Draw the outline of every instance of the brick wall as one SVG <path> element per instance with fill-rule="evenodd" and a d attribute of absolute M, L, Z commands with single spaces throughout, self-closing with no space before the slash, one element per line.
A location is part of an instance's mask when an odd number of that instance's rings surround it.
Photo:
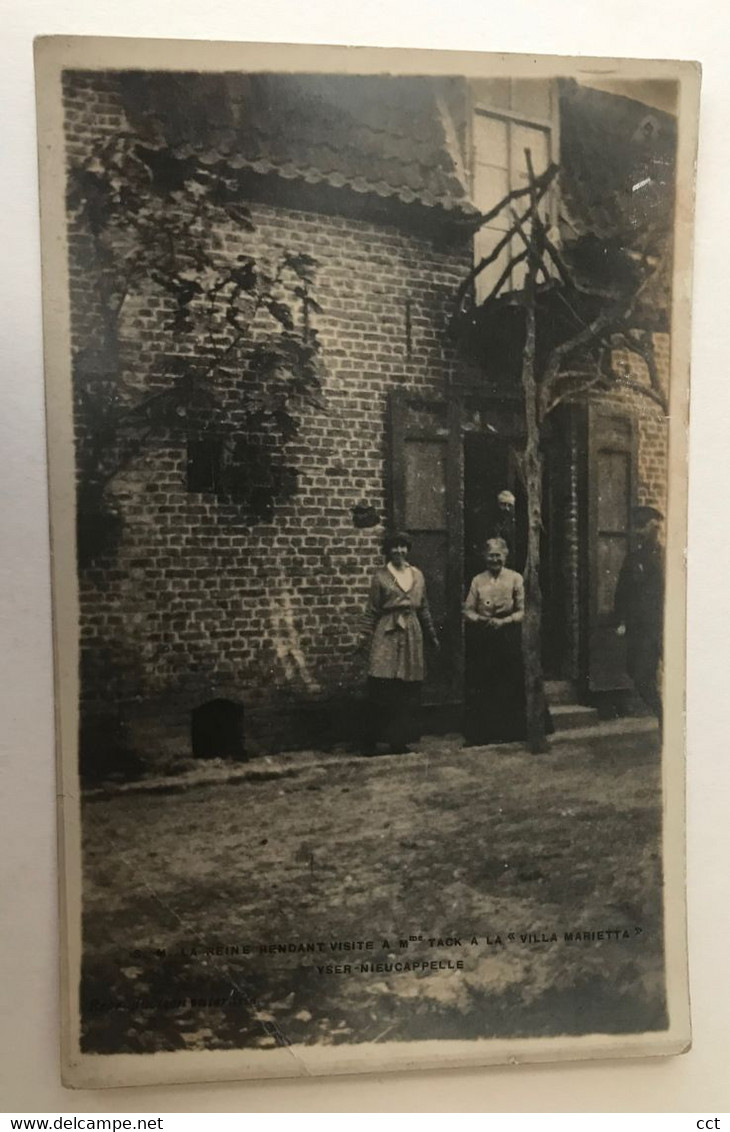
<path fill-rule="evenodd" d="M 183 436 L 158 437 L 135 464 L 115 478 L 109 490 L 126 517 L 123 539 L 114 560 L 98 561 L 81 576 L 82 653 L 86 675 L 83 691 L 88 714 L 115 699 L 135 717 L 181 719 L 197 702 L 218 696 L 244 698 L 253 745 L 275 742 L 278 725 L 298 703 L 313 703 L 351 687 L 362 674 L 352 659 L 369 578 L 380 557 L 381 528 L 356 530 L 351 509 L 362 499 L 384 517 L 386 504 L 384 455 L 387 394 L 394 386 L 441 393 L 456 364 L 445 331 L 448 306 L 469 264 L 469 247 L 446 250 L 397 226 L 252 203 L 255 234 L 221 231 L 222 254 L 268 256 L 279 246 L 313 255 L 318 264 L 314 294 L 324 312 L 316 318 L 324 359 L 324 412 L 307 408 L 289 457 L 302 471 L 295 499 L 276 506 L 271 522 L 246 527 L 236 506 L 186 489 L 186 450 Z M 123 124 L 111 81 L 80 76 L 66 82 L 66 110 L 70 157 L 81 158 L 97 140 Z M 170 344 L 161 328 L 164 300 L 149 294 L 126 304 L 120 330 L 131 381 L 154 382 L 155 357 Z M 83 236 L 72 231 L 70 264 L 74 344 L 86 344 L 96 336 L 94 280 L 83 266 Z M 146 726 L 144 743 L 164 743 L 168 722 L 154 736 Z M 407 301 L 411 332 L 405 333 Z"/>
<path fill-rule="evenodd" d="M 663 409 L 643 394 L 631 391 L 622 391 L 619 398 L 634 411 L 638 424 L 638 504 L 654 506 L 664 512 L 666 508 L 666 479 L 668 452 L 668 437 L 667 422 Z M 615 351 L 613 361 L 614 370 L 637 384 L 651 388 L 645 363 L 637 355 L 622 351 Z M 668 334 L 654 334 L 654 352 L 659 380 L 664 394 L 668 397 L 670 368 L 670 342 Z"/>
<path fill-rule="evenodd" d="M 278 247 L 310 254 L 319 262 L 314 293 L 323 311 L 315 318 L 323 349 L 325 411 L 307 409 L 289 457 L 301 470 L 298 494 L 276 507 L 270 522 L 247 526 L 239 508 L 210 494 L 188 492 L 184 433 L 155 434 L 137 460 L 113 480 L 109 490 L 126 519 L 121 544 L 115 557 L 98 560 L 80 575 L 83 718 L 100 721 L 94 749 L 114 735 L 109 714 L 119 716 L 119 743 L 157 766 L 189 748 L 191 709 L 218 696 L 245 703 L 248 746 L 253 751 L 308 738 L 331 712 L 318 713 L 318 704 L 342 702 L 364 676 L 353 652 L 370 575 L 378 563 L 381 527 L 358 531 L 351 510 L 361 500 L 386 516 L 386 405 L 389 391 L 397 387 L 441 395 L 457 377 L 457 361 L 444 327 L 452 299 L 470 264 L 470 247 L 417 234 L 391 217 L 377 221 L 257 202 L 250 203 L 255 233 L 242 234 L 232 226 L 218 232 L 222 255 L 276 256 Z M 72 74 L 64 81 L 68 159 L 81 162 L 126 124 L 113 76 Z M 159 382 L 159 355 L 190 348 L 163 329 L 167 300 L 150 291 L 126 303 L 120 328 L 129 384 L 150 389 Z M 614 396 L 635 411 L 639 422 L 639 501 L 664 506 L 667 429 L 660 409 L 640 394 L 624 391 Z M 69 233 L 73 349 L 102 348 L 101 313 L 86 234 L 73 226 Z M 568 583 L 578 641 L 577 529 L 564 531 L 576 569 Z M 615 366 L 636 381 L 647 380 L 636 358 L 616 352 Z M 662 372 L 668 374 L 667 337 L 656 339 Z M 577 463 L 568 478 L 577 494 Z M 235 380 L 225 392 L 235 401 Z"/>

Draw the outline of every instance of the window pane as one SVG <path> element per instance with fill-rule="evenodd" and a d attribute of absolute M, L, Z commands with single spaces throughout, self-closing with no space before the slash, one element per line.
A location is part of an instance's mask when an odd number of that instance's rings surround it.
<path fill-rule="evenodd" d="M 509 189 L 507 169 L 499 169 L 477 164 L 474 173 L 473 197 L 475 206 L 483 213 L 488 212 L 507 196 Z M 492 222 L 495 227 L 499 227 L 506 231 L 509 226 L 509 217 L 507 209 L 503 209 Z"/>
<path fill-rule="evenodd" d="M 408 441 L 405 446 L 405 521 L 407 529 L 434 530 L 446 528 L 446 448 L 444 443 L 439 441 Z"/>
<path fill-rule="evenodd" d="M 510 103 L 510 79 L 481 79 L 473 81 L 472 88 L 475 100 L 478 104 L 497 109 L 509 109 Z"/>
<path fill-rule="evenodd" d="M 484 269 L 477 277 L 475 283 L 475 291 L 477 302 L 481 303 L 489 296 L 508 264 L 510 255 L 509 242 L 494 262 Z M 475 265 L 483 258 L 490 254 L 503 235 L 501 231 L 490 228 L 483 228 L 475 236 Z M 508 277 L 500 292 L 510 290 L 510 282 Z"/>
<path fill-rule="evenodd" d="M 515 291 L 524 289 L 528 261 L 524 260 L 514 266 L 511 275 L 511 289 Z M 525 245 L 519 236 L 513 238 L 512 243 L 512 256 L 521 254 L 525 249 Z M 529 236 L 529 224 L 524 228 Z"/>
<path fill-rule="evenodd" d="M 551 114 L 551 85 L 549 80 L 513 80 L 512 87 L 512 110 L 525 116 L 529 119 L 549 119 Z"/>
<path fill-rule="evenodd" d="M 486 164 L 506 169 L 508 165 L 508 128 L 506 122 L 477 112 L 474 119 L 474 130 L 473 139 L 475 164 Z"/>
<path fill-rule="evenodd" d="M 511 165 L 513 177 L 513 188 L 527 181 L 527 166 L 525 154 L 526 149 L 530 148 L 534 173 L 538 176 L 545 171 L 549 163 L 549 154 L 548 135 L 547 131 L 536 128 L 513 124 L 511 128 Z"/>

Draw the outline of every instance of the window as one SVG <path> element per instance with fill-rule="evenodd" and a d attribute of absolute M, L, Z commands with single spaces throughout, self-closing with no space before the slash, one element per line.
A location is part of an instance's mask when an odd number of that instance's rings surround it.
<path fill-rule="evenodd" d="M 188 437 L 187 454 L 187 491 L 197 493 L 216 493 L 220 487 L 222 456 L 222 447 L 219 437 Z"/>
<path fill-rule="evenodd" d="M 489 212 L 511 191 L 525 186 L 528 182 L 528 169 L 525 151 L 529 149 L 535 174 L 540 175 L 556 157 L 557 131 L 555 118 L 556 94 L 549 80 L 479 80 L 472 85 L 473 105 L 472 130 L 472 195 L 475 206 L 483 213 Z M 475 282 L 478 303 L 487 298 L 507 268 L 510 260 L 525 249 L 519 235 L 509 242 L 496 260 L 480 273 Z M 514 224 L 509 209 L 505 209 L 476 233 L 474 246 L 475 264 L 488 255 Z M 501 292 L 522 288 L 527 266 L 522 262 L 510 271 L 503 282 Z M 555 222 L 555 195 L 552 191 L 543 199 L 541 212 L 548 226 Z M 514 204 L 519 215 L 525 211 L 528 202 L 520 200 Z"/>
<path fill-rule="evenodd" d="M 296 493 L 298 484 L 298 468 L 283 463 L 281 445 L 262 435 L 253 437 L 222 430 L 189 436 L 187 443 L 186 484 L 188 492 L 214 495 L 220 500 L 240 505 L 250 517 L 263 521 L 270 521 L 275 500 L 288 500 Z"/>

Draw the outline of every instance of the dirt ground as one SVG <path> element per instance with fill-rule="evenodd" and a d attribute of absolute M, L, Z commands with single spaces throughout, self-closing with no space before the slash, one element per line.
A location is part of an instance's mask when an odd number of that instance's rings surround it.
<path fill-rule="evenodd" d="M 259 761 L 247 768 L 210 767 L 181 781 L 92 794 L 84 803 L 84 1049 L 101 1052 L 278 1046 L 282 1044 L 625 1032 L 665 1028 L 660 861 L 661 786 L 656 733 L 629 734 L 604 728 L 594 736 L 555 740 L 550 755 L 534 756 L 517 746 L 462 750 L 456 739 L 429 739 L 414 754 L 367 759 L 311 753 Z"/>

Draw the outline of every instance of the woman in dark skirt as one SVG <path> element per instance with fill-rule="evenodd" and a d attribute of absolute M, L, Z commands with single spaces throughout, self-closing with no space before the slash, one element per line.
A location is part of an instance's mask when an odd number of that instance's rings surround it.
<path fill-rule="evenodd" d="M 415 720 L 425 673 L 423 635 L 437 649 L 438 643 L 427 600 L 425 581 L 422 572 L 407 562 L 412 543 L 406 534 L 394 533 L 384 538 L 383 551 L 386 562 L 373 576 L 364 622 L 363 646 L 369 649 L 368 674 L 368 712 L 365 753 L 375 754 L 378 742 L 386 743 L 391 753 L 406 752 L 408 742 L 417 738 Z"/>
<path fill-rule="evenodd" d="M 524 614 L 524 588 L 522 576 L 505 567 L 509 548 L 502 538 L 487 540 L 485 551 L 487 569 L 472 580 L 464 607 L 466 626 L 466 705 L 465 738 L 468 746 L 525 739 L 526 734 L 526 718 L 524 676 L 521 649 L 521 625 Z"/>

